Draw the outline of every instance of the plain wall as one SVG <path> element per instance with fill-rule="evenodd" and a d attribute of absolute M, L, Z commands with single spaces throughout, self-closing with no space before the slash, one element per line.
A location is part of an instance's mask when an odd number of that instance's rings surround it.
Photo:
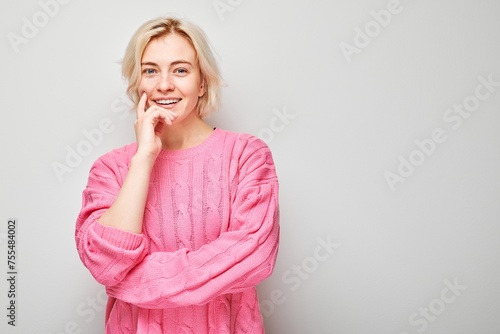
<path fill-rule="evenodd" d="M 276 1 L 210 0 L 175 1 L 171 0 L 121 1 L 40 0 L 0 1 L 1 144 L 0 266 L 7 277 L 8 218 L 17 218 L 17 248 L 16 327 L 8 326 L 8 280 L 0 279 L 0 333 L 103 333 L 105 294 L 78 259 L 74 239 L 75 222 L 90 167 L 96 158 L 112 149 L 134 141 L 133 124 L 119 63 L 129 39 L 140 23 L 160 15 L 174 15 L 192 20 L 205 30 L 215 50 L 227 85 L 223 91 L 223 108 L 207 121 L 215 126 L 256 135 L 267 141 L 273 152 L 281 187 L 281 246 L 274 274 L 259 287 L 267 333 L 410 334 L 421 333 L 500 334 L 500 128 L 500 2 L 493 0 L 464 1 L 396 0 Z"/>

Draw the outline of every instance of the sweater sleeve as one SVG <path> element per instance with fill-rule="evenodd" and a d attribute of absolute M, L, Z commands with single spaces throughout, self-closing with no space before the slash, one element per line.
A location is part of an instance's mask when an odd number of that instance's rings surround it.
<path fill-rule="evenodd" d="M 259 142 L 260 147 L 247 157 L 240 159 L 240 172 L 238 177 L 237 188 L 231 209 L 230 222 L 230 229 L 222 234 L 215 240 L 194 251 L 183 248 L 173 252 L 156 252 L 147 256 L 117 284 L 107 286 L 108 295 L 143 308 L 166 308 L 204 304 L 216 297 L 224 294 L 240 292 L 258 284 L 272 273 L 277 256 L 279 237 L 278 183 L 270 151 L 263 142 Z"/>
<path fill-rule="evenodd" d="M 83 263 L 98 282 L 104 285 L 115 285 L 125 277 L 133 267 L 143 260 L 147 249 L 147 242 L 143 236 L 100 224 L 98 220 L 113 203 L 120 189 L 121 184 L 128 169 L 127 164 L 120 160 L 124 157 L 107 154 L 96 161 L 90 171 L 87 185 L 82 194 L 82 208 L 77 218 L 75 236 L 78 253 Z"/>

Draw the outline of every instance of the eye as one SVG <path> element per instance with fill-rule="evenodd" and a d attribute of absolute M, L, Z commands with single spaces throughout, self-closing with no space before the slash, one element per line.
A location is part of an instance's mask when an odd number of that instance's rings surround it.
<path fill-rule="evenodd" d="M 156 73 L 156 70 L 155 69 L 147 68 L 149 69 L 145 69 L 141 72 L 144 74 L 151 75 Z"/>
<path fill-rule="evenodd" d="M 188 74 L 188 70 L 184 68 L 178 68 L 174 70 L 174 73 L 178 74 L 182 76 L 186 75 Z"/>

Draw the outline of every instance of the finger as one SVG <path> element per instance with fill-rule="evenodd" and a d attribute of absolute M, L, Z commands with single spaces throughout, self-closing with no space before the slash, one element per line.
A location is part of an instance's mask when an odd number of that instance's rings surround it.
<path fill-rule="evenodd" d="M 171 123 L 179 116 L 175 113 L 169 112 L 167 114 L 168 116 L 169 121 L 170 119 L 170 123 Z"/>
<path fill-rule="evenodd" d="M 170 115 L 171 114 L 161 112 L 160 114 L 161 116 L 161 120 L 164 124 L 171 125 L 172 123 L 172 119 Z"/>
<path fill-rule="evenodd" d="M 152 119 L 151 120 L 151 125 L 152 123 L 155 127 L 158 123 L 165 123 L 169 122 L 169 120 L 168 116 L 164 115 L 160 113 L 159 114 L 151 115 Z"/>
<path fill-rule="evenodd" d="M 145 110 L 146 103 L 147 99 L 147 94 L 144 92 L 141 97 L 137 106 L 136 113 L 137 118 L 144 114 Z"/>
<path fill-rule="evenodd" d="M 166 118 L 167 122 L 165 122 L 169 125 L 172 125 L 173 121 L 177 118 L 177 114 L 167 113 Z"/>
<path fill-rule="evenodd" d="M 160 118 L 166 123 L 170 125 L 172 124 L 172 123 L 178 116 L 177 114 L 157 106 L 152 106 L 152 107 L 145 111 L 145 117 L 149 117 Z"/>

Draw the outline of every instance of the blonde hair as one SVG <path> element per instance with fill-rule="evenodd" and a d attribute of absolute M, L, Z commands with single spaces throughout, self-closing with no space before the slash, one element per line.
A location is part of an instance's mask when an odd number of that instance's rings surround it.
<path fill-rule="evenodd" d="M 222 80 L 218 66 L 205 33 L 196 25 L 185 20 L 168 17 L 150 20 L 140 26 L 131 39 L 126 49 L 122 65 L 122 73 L 128 84 L 127 93 L 136 106 L 140 99 L 138 89 L 141 78 L 141 61 L 145 48 L 152 39 L 161 37 L 171 34 L 177 34 L 185 38 L 195 50 L 201 74 L 205 94 L 199 98 L 197 106 L 197 113 L 202 118 L 219 109 L 220 103 L 220 88 L 222 84 Z"/>

